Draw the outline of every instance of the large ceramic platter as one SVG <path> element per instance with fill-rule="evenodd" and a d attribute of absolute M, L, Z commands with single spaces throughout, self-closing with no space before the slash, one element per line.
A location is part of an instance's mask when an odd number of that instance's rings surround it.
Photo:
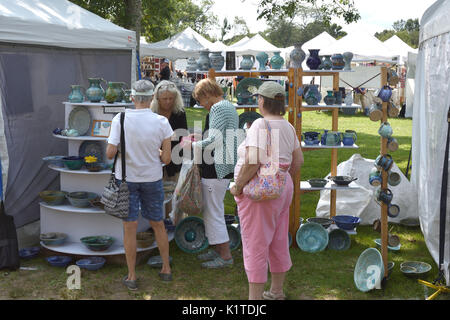
<path fill-rule="evenodd" d="M 253 104 L 249 101 L 253 101 L 252 95 L 255 94 L 260 85 L 264 82 L 263 81 L 257 78 L 244 78 L 243 80 L 239 81 L 239 82 L 236 88 L 236 95 L 238 98 L 238 104 Z"/>
<path fill-rule="evenodd" d="M 90 114 L 87 108 L 81 106 L 77 106 L 79 107 L 76 107 L 70 112 L 68 120 L 68 125 L 70 129 L 76 129 L 81 137 L 88 134 L 90 126 L 91 126 L 92 119 Z"/>
<path fill-rule="evenodd" d="M 103 162 L 104 156 L 103 148 L 103 144 L 101 142 L 97 141 L 85 141 L 80 145 L 79 150 L 79 156 L 85 158 L 83 157 L 90 156 L 94 156 L 97 158 L 97 162 Z"/>

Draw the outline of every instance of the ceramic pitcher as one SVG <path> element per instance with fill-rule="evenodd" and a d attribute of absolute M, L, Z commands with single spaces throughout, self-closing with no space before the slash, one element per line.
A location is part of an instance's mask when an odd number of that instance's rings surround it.
<path fill-rule="evenodd" d="M 221 52 L 212 52 L 210 56 L 210 58 L 211 68 L 212 68 L 219 71 L 222 70 L 223 67 L 225 63 L 225 58 L 223 57 Z"/>
<path fill-rule="evenodd" d="M 274 52 L 274 55 L 271 57 L 270 62 L 272 69 L 281 69 L 284 63 L 284 60 L 280 55 L 281 52 L 279 50 L 278 52 Z"/>
<path fill-rule="evenodd" d="M 382 123 L 378 131 L 379 134 L 384 138 L 389 138 L 391 137 L 393 133 L 393 129 L 392 128 L 388 122 L 383 122 L 385 123 Z"/>
<path fill-rule="evenodd" d="M 84 96 L 80 89 L 85 89 L 80 85 L 71 85 L 71 91 L 68 97 L 68 101 L 74 103 L 80 103 L 84 101 Z"/>
<path fill-rule="evenodd" d="M 114 103 L 118 97 L 118 93 L 116 89 L 114 87 L 113 82 L 108 82 L 108 87 L 106 90 L 105 95 L 105 99 L 107 103 Z"/>
<path fill-rule="evenodd" d="M 242 55 L 243 58 L 240 64 L 240 69 L 247 70 L 251 70 L 255 62 L 255 57 L 252 55 Z"/>
<path fill-rule="evenodd" d="M 266 70 L 266 64 L 268 60 L 268 54 L 264 52 L 258 52 L 256 55 L 256 59 L 259 63 L 259 70 Z"/>
<path fill-rule="evenodd" d="M 326 137 L 326 145 L 329 146 L 336 146 L 341 144 L 342 138 L 342 133 L 334 131 L 328 131 Z"/>
<path fill-rule="evenodd" d="M 105 92 L 103 88 L 101 86 L 101 82 L 106 80 L 99 78 L 88 78 L 88 80 L 90 84 L 89 88 L 86 91 L 86 98 L 91 102 L 96 103 L 94 102 L 99 102 L 103 99 Z"/>
<path fill-rule="evenodd" d="M 198 60 L 197 59 L 198 70 L 202 71 L 207 70 L 208 70 L 211 68 L 211 64 L 209 56 L 209 50 L 203 50 L 201 51 L 200 52 L 200 56 Z"/>

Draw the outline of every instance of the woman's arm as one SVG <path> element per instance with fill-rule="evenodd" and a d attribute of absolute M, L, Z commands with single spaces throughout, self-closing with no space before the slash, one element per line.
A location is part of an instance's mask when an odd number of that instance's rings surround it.
<path fill-rule="evenodd" d="M 168 165 L 171 161 L 171 138 L 166 138 L 168 139 L 163 140 L 161 148 L 160 158 L 162 162 L 166 165 Z"/>
<path fill-rule="evenodd" d="M 224 137 L 222 136 L 226 123 L 222 117 L 220 117 L 220 112 L 217 112 L 219 108 L 215 107 L 216 108 L 212 108 L 209 114 L 209 120 L 208 137 L 203 140 L 195 142 L 195 146 L 203 149 L 212 143 L 216 141 L 216 139 L 220 138 L 223 140 Z M 225 141 L 220 141 L 223 143 Z"/>
<path fill-rule="evenodd" d="M 303 165 L 304 161 L 303 155 L 301 147 L 293 151 L 292 156 L 292 161 L 289 172 L 291 176 L 293 181 L 295 181 L 295 176 L 298 171 L 299 171 L 301 166 Z"/>
<path fill-rule="evenodd" d="M 107 158 L 111 160 L 112 159 L 114 158 L 118 150 L 118 147 L 112 144 L 107 144 L 106 153 Z"/>

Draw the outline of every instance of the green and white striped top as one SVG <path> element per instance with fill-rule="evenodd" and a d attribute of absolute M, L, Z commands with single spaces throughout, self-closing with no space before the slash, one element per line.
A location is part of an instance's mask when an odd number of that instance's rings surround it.
<path fill-rule="evenodd" d="M 226 100 L 222 100 L 211 107 L 209 114 L 209 127 L 208 136 L 206 139 L 193 143 L 194 147 L 200 147 L 204 149 L 208 146 L 214 143 L 214 164 L 216 171 L 217 177 L 221 179 L 229 174 L 234 172 L 234 169 L 237 162 L 237 148 L 241 142 L 245 139 L 245 135 L 242 130 L 238 130 L 239 118 L 236 109 L 230 101 Z"/>

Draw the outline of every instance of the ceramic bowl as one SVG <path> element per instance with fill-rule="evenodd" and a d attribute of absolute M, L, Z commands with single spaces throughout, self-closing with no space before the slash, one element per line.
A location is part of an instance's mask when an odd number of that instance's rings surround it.
<path fill-rule="evenodd" d="M 63 168 L 64 166 L 63 158 L 65 158 L 65 156 L 48 156 L 41 159 L 46 162 L 47 162 L 48 165 L 52 165 L 56 167 Z"/>
<path fill-rule="evenodd" d="M 54 246 L 62 245 L 65 241 L 67 237 L 67 234 L 63 233 L 55 232 L 51 232 L 49 233 L 41 234 L 40 237 L 40 239 L 45 245 Z"/>
<path fill-rule="evenodd" d="M 329 232 L 329 239 L 328 248 L 332 250 L 336 250 L 341 251 L 348 250 L 350 247 L 351 241 L 350 237 L 347 232 L 341 229 L 335 229 Z"/>
<path fill-rule="evenodd" d="M 69 201 L 72 206 L 81 208 L 88 207 L 92 204 L 91 203 L 90 201 L 95 199 L 99 197 L 96 193 L 79 191 L 81 192 L 72 192 L 67 194 L 66 197 Z"/>
<path fill-rule="evenodd" d="M 66 198 L 67 192 L 61 191 L 45 190 L 41 192 L 40 191 L 39 195 L 42 200 L 49 205 L 60 205 L 64 203 Z"/>
<path fill-rule="evenodd" d="M 384 265 L 383 260 L 381 254 L 377 249 L 373 248 L 368 248 L 362 252 L 357 261 L 354 271 L 354 282 L 359 291 L 367 292 L 375 288 L 380 281 L 384 274 Z"/>
<path fill-rule="evenodd" d="M 76 261 L 76 265 L 82 268 L 93 271 L 99 269 L 103 267 L 106 261 L 106 259 L 102 257 L 91 257 L 82 259 Z"/>
<path fill-rule="evenodd" d="M 407 276 L 414 277 L 422 276 L 427 273 L 432 269 L 431 265 L 427 263 L 419 261 L 408 261 L 401 263 L 400 268 L 403 274 Z"/>
<path fill-rule="evenodd" d="M 93 251 L 103 251 L 107 250 L 114 242 L 116 240 L 112 237 L 104 235 L 99 235 L 101 236 L 90 236 L 81 238 L 80 241 L 89 249 Z"/>
<path fill-rule="evenodd" d="M 231 251 L 235 250 L 236 249 L 240 246 L 241 242 L 241 238 L 240 231 L 235 227 L 231 225 L 227 225 L 227 229 L 229 237 L 229 246 Z"/>
<path fill-rule="evenodd" d="M 24 259 L 29 259 L 33 258 L 39 254 L 40 248 L 41 247 L 27 247 L 29 248 L 24 248 L 19 250 L 19 256 Z"/>
<path fill-rule="evenodd" d="M 59 267 L 66 267 L 72 260 L 72 258 L 68 256 L 51 256 L 46 258 L 47 262 L 52 266 Z"/>
<path fill-rule="evenodd" d="M 360 222 L 360 218 L 358 217 L 353 216 L 349 215 L 337 215 L 333 217 L 332 218 L 332 219 L 339 228 L 346 230 L 353 230 Z"/>
<path fill-rule="evenodd" d="M 64 164 L 68 169 L 73 170 L 80 170 L 83 166 L 85 163 L 85 161 L 83 157 L 75 156 L 72 156 L 68 157 L 64 157 L 62 160 Z"/>
<path fill-rule="evenodd" d="M 209 244 L 205 232 L 205 228 L 204 223 L 202 218 L 195 216 L 190 216 L 180 221 L 176 226 L 174 238 L 177 245 L 182 251 L 189 253 L 197 253 L 207 248 Z"/>
<path fill-rule="evenodd" d="M 321 188 L 325 186 L 328 182 L 329 181 L 325 179 L 321 179 L 317 178 L 318 179 L 310 179 L 306 181 L 312 186 L 310 187 L 317 187 Z"/>
<path fill-rule="evenodd" d="M 148 265 L 153 268 L 162 268 L 162 264 L 163 265 L 161 256 L 157 255 L 159 256 L 154 256 L 150 257 L 148 261 L 147 262 Z M 172 260 L 173 260 L 171 256 L 169 256 L 169 264 L 172 265 Z"/>
<path fill-rule="evenodd" d="M 387 245 L 388 250 L 397 251 L 399 251 L 401 247 L 401 244 L 397 245 L 399 246 L 393 247 L 388 245 L 388 247 Z M 381 239 L 375 239 L 374 241 L 377 245 L 381 247 Z"/>
<path fill-rule="evenodd" d="M 332 224 L 333 224 L 333 220 L 328 218 L 314 217 L 310 217 L 312 218 L 307 218 L 307 222 L 314 222 L 320 224 L 326 229 Z"/>
<path fill-rule="evenodd" d="M 155 235 L 153 231 L 147 231 L 143 232 L 138 232 L 136 235 L 136 239 L 137 247 L 140 248 L 147 248 L 151 246 L 154 243 L 155 239 Z"/>
<path fill-rule="evenodd" d="M 300 249 L 304 251 L 312 253 L 322 251 L 327 247 L 329 239 L 328 233 L 325 228 L 321 225 L 317 223 L 313 222 L 309 222 L 301 225 L 296 234 L 296 241 Z"/>
<path fill-rule="evenodd" d="M 89 200 L 90 204 L 95 207 L 100 209 L 104 210 L 104 204 L 101 202 L 100 201 L 101 198 L 99 197 L 95 197 L 97 198 L 91 199 Z"/>
<path fill-rule="evenodd" d="M 350 184 L 353 181 L 357 180 L 359 178 L 355 178 L 350 176 L 329 176 L 331 177 L 327 177 L 336 184 L 340 186 L 346 186 Z"/>
<path fill-rule="evenodd" d="M 85 163 L 85 165 L 88 171 L 91 172 L 98 172 L 105 169 L 106 167 L 106 165 L 104 163 L 100 162 L 96 162 L 94 163 Z"/>

